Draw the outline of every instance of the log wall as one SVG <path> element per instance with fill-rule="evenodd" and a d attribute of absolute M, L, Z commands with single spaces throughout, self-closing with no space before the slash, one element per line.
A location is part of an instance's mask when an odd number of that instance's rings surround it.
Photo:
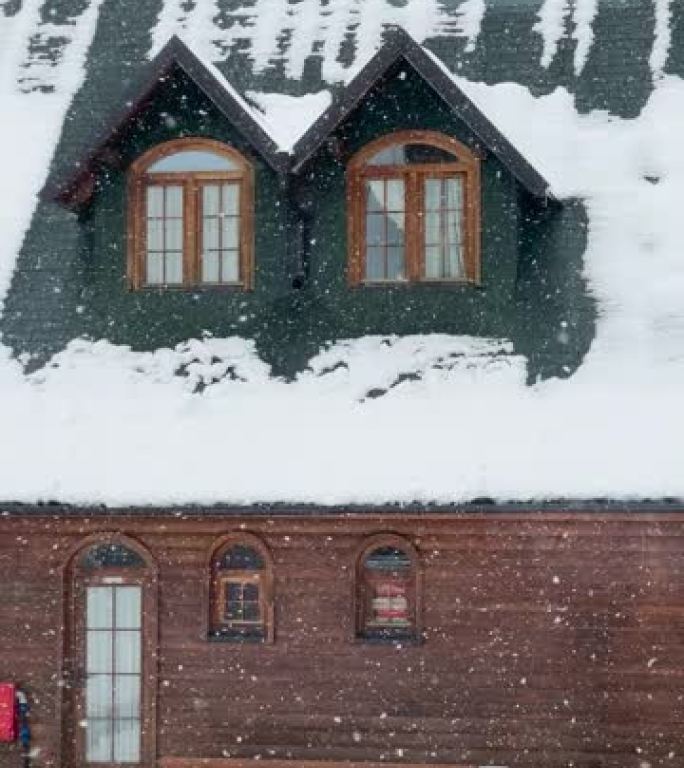
<path fill-rule="evenodd" d="M 497 765 L 525 768 L 649 768 L 684 765 L 684 513 L 599 513 L 341 514 L 243 518 L 216 513 L 106 516 L 84 512 L 78 515 L 10 514 L 0 515 L 0 679 L 21 682 L 31 695 L 36 767 L 69 767 L 69 744 L 61 729 L 63 703 L 62 668 L 66 561 L 78 542 L 99 531 L 119 531 L 138 539 L 153 553 L 159 569 L 159 671 L 157 749 L 159 758 L 247 758 L 418 764 Z M 203 612 L 207 554 L 219 535 L 243 529 L 262 537 L 275 560 L 275 642 L 269 645 L 207 642 Z M 405 536 L 415 544 L 423 565 L 423 644 L 400 646 L 354 641 L 352 608 L 354 556 L 367 536 L 390 531 Z M 16 748 L 0 744 L 0 767 L 20 768 Z"/>

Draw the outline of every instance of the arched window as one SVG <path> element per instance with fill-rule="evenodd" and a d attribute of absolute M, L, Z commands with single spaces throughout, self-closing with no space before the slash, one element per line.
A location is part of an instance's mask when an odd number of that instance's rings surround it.
<path fill-rule="evenodd" d="M 419 571 L 417 553 L 410 543 L 397 536 L 378 536 L 365 544 L 358 557 L 356 571 L 356 636 L 367 639 L 390 640 L 418 639 L 420 635 L 419 616 Z"/>
<path fill-rule="evenodd" d="M 147 551 L 137 542 L 116 534 L 95 537 L 78 551 L 70 563 L 70 606 L 65 665 L 66 694 L 69 706 L 68 726 L 73 736 L 71 740 L 74 752 L 69 758 L 74 764 L 135 765 L 150 765 L 154 758 L 156 682 L 156 570 Z"/>
<path fill-rule="evenodd" d="M 231 536 L 221 541 L 213 550 L 210 567 L 209 610 L 209 637 L 215 639 L 272 641 L 274 636 L 273 611 L 273 575 L 271 558 L 267 549 L 256 537 L 244 534 L 239 536 Z"/>
<path fill-rule="evenodd" d="M 129 282 L 132 288 L 170 288 L 228 286 L 250 289 L 253 281 L 253 170 L 244 157 L 233 148 L 213 140 L 201 138 L 184 138 L 159 145 L 146 153 L 132 164 L 129 177 Z"/>
<path fill-rule="evenodd" d="M 480 189 L 479 160 L 472 151 L 452 137 L 430 131 L 405 131 L 382 137 L 366 146 L 352 158 L 348 168 L 349 282 L 353 285 L 370 284 L 480 282 Z"/>

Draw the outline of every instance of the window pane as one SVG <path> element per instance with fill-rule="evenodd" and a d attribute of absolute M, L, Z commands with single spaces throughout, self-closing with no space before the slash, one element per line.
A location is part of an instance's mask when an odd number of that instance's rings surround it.
<path fill-rule="evenodd" d="M 398 144 L 385 148 L 376 154 L 368 161 L 368 165 L 396 165 L 438 163 L 451 163 L 456 162 L 457 158 L 452 152 L 427 144 Z"/>
<path fill-rule="evenodd" d="M 392 211 L 403 211 L 405 206 L 404 185 L 404 181 L 400 179 L 391 179 L 387 181 L 387 210 Z"/>
<path fill-rule="evenodd" d="M 240 167 L 230 158 L 207 150 L 184 150 L 172 154 L 158 160 L 151 165 L 148 172 L 153 173 L 160 173 L 206 171 L 226 171 L 235 170 Z"/>
<path fill-rule="evenodd" d="M 441 248 L 438 244 L 434 246 L 426 246 L 425 251 L 425 277 L 429 279 L 440 279 L 442 276 L 442 267 Z"/>
<path fill-rule="evenodd" d="M 223 184 L 223 203 L 222 212 L 231 215 L 237 216 L 239 213 L 239 184 Z"/>
<path fill-rule="evenodd" d="M 461 215 L 460 210 L 455 210 L 446 212 L 447 224 L 446 230 L 447 238 L 449 243 L 459 243 L 461 240 Z"/>
<path fill-rule="evenodd" d="M 115 542 L 97 545 L 87 550 L 81 561 L 81 566 L 88 570 L 104 568 L 133 568 L 144 567 L 144 561 L 137 553 L 123 545 Z"/>
<path fill-rule="evenodd" d="M 163 248 L 163 238 L 164 226 L 163 219 L 147 219 L 147 251 L 161 251 Z"/>
<path fill-rule="evenodd" d="M 260 607 L 258 602 L 244 602 L 244 621 L 254 622 L 258 622 L 260 619 Z"/>
<path fill-rule="evenodd" d="M 222 251 L 222 281 L 227 283 L 230 282 L 239 282 L 239 264 L 238 251 Z"/>
<path fill-rule="evenodd" d="M 164 188 L 160 186 L 149 186 L 147 189 L 147 217 L 162 217 L 163 213 Z"/>
<path fill-rule="evenodd" d="M 384 210 L 384 182 L 381 180 L 371 180 L 366 182 L 367 200 L 366 205 L 369 212 L 373 211 L 378 212 Z"/>
<path fill-rule="evenodd" d="M 112 587 L 87 587 L 87 627 L 92 629 L 107 628 L 112 626 Z"/>
<path fill-rule="evenodd" d="M 383 626 L 405 626 L 409 623 L 408 608 L 408 601 L 405 594 L 405 585 L 390 583 L 376 585 L 371 607 L 372 611 L 372 623 Z"/>
<path fill-rule="evenodd" d="M 228 600 L 231 602 L 241 601 L 242 597 L 242 583 L 232 582 L 227 585 L 227 592 Z"/>
<path fill-rule="evenodd" d="M 442 206 L 442 187 L 441 180 L 437 179 L 426 179 L 425 184 L 425 207 L 427 211 L 431 211 L 439 210 Z"/>
<path fill-rule="evenodd" d="M 182 217 L 183 213 L 183 186 L 165 186 L 166 200 L 166 208 L 165 213 L 166 217 Z"/>
<path fill-rule="evenodd" d="M 182 283 L 182 253 L 166 253 L 166 284 L 178 284 Z"/>
<path fill-rule="evenodd" d="M 442 248 L 438 245 L 428 245 L 425 249 L 425 276 L 430 280 L 439 280 L 442 276 Z"/>
<path fill-rule="evenodd" d="M 183 223 L 182 219 L 165 219 L 165 251 L 181 251 L 183 248 Z"/>
<path fill-rule="evenodd" d="M 366 239 L 368 246 L 375 246 L 383 244 L 385 237 L 385 216 L 382 214 L 370 214 L 367 216 L 366 235 Z"/>
<path fill-rule="evenodd" d="M 374 550 L 365 558 L 364 567 L 373 570 L 384 571 L 388 570 L 393 571 L 403 571 L 405 572 L 411 568 L 411 561 L 408 555 L 404 551 L 392 546 L 384 546 Z"/>
<path fill-rule="evenodd" d="M 204 216 L 216 216 L 219 212 L 219 189 L 218 185 L 203 185 L 203 201 L 202 212 Z"/>
<path fill-rule="evenodd" d="M 406 627 L 409 623 L 409 607 L 405 585 L 394 582 L 389 582 L 382 584 L 376 584 L 373 598 L 371 602 L 371 623 L 379 626 L 392 627 Z"/>
<path fill-rule="evenodd" d="M 236 544 L 224 552 L 218 564 L 220 569 L 233 570 L 258 570 L 263 569 L 264 565 L 262 557 L 256 550 L 251 547 L 240 544 Z"/>
<path fill-rule="evenodd" d="M 120 763 L 138 763 L 140 760 L 140 723 L 138 719 L 132 720 L 119 720 L 115 721 L 114 751 L 114 761 Z"/>
<path fill-rule="evenodd" d="M 449 151 L 427 144 L 411 144 L 406 147 L 407 160 L 411 164 L 453 163 L 457 161 L 456 155 Z"/>
<path fill-rule="evenodd" d="M 437 245 L 441 243 L 442 239 L 442 215 L 438 212 L 429 212 L 425 214 L 425 245 Z"/>
<path fill-rule="evenodd" d="M 112 718 L 112 676 L 108 675 L 89 675 L 87 679 L 86 688 L 86 712 L 88 718 Z"/>
<path fill-rule="evenodd" d="M 116 673 L 139 673 L 141 660 L 140 633 L 137 631 L 118 631 L 115 637 L 115 651 Z"/>
<path fill-rule="evenodd" d="M 404 252 L 403 248 L 397 247 L 388 247 L 388 257 L 387 278 L 390 280 L 403 280 L 405 276 L 404 271 Z"/>
<path fill-rule="evenodd" d="M 138 586 L 126 586 L 124 587 L 117 587 L 115 591 L 116 599 L 116 628 L 139 629 L 141 625 L 141 588 Z"/>
<path fill-rule="evenodd" d="M 205 218 L 203 221 L 203 248 L 206 250 L 219 250 L 219 222 L 218 218 Z"/>
<path fill-rule="evenodd" d="M 370 281 L 381 280 L 385 278 L 384 255 L 384 249 L 380 247 L 370 247 L 367 249 L 366 260 L 366 279 Z"/>
<path fill-rule="evenodd" d="M 225 614 L 225 618 L 229 621 L 237 621 L 242 620 L 243 615 L 242 612 L 242 603 L 238 601 L 231 601 L 229 600 L 226 605 Z"/>
<path fill-rule="evenodd" d="M 136 675 L 128 676 L 117 676 L 116 679 L 114 699 L 114 718 L 138 718 L 140 715 L 140 677 Z"/>
<path fill-rule="evenodd" d="M 209 283 L 215 283 L 219 282 L 219 253 L 216 251 L 204 251 L 202 258 L 202 282 Z"/>
<path fill-rule="evenodd" d="M 243 591 L 243 599 L 247 601 L 258 601 L 259 597 L 259 584 L 245 583 Z"/>
<path fill-rule="evenodd" d="M 238 240 L 239 220 L 237 217 L 229 216 L 224 216 L 221 222 L 222 226 L 222 247 L 225 249 L 238 249 Z"/>
<path fill-rule="evenodd" d="M 453 243 L 447 247 L 447 258 L 445 266 L 445 277 L 450 278 L 458 278 L 464 276 L 464 271 L 460 245 Z"/>
<path fill-rule="evenodd" d="M 405 214 L 402 212 L 390 212 L 387 217 L 387 242 L 392 244 L 399 245 L 403 244 L 404 242 L 405 220 L 404 222 Z"/>
<path fill-rule="evenodd" d="M 86 669 L 88 673 L 96 673 L 94 672 L 106 673 L 112 671 L 112 631 L 100 630 L 93 631 L 91 630 L 87 632 L 87 662 Z"/>
<path fill-rule="evenodd" d="M 164 258 L 162 253 L 147 253 L 147 270 L 146 283 L 152 285 L 163 284 L 163 262 Z"/>
<path fill-rule="evenodd" d="M 368 162 L 369 165 L 401 165 L 406 163 L 405 145 L 397 144 L 386 148 L 375 154 Z"/>
<path fill-rule="evenodd" d="M 450 178 L 446 180 L 447 194 L 447 208 L 454 209 L 460 210 L 462 206 L 462 178 L 458 177 L 459 178 Z"/>
<path fill-rule="evenodd" d="M 87 724 L 86 741 L 86 761 L 95 763 L 100 762 L 112 762 L 112 721 L 108 719 L 105 720 L 89 720 Z"/>

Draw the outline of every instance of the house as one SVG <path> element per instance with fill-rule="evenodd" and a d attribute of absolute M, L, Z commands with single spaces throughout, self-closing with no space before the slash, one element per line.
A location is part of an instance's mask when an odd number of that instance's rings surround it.
<path fill-rule="evenodd" d="M 4 4 L 7 40 L 28 39 L 28 48 L 8 46 L 8 115 L 24 115 L 16 168 L 49 150 L 32 138 L 54 129 L 33 115 L 63 115 L 74 94 L 48 173 L 12 177 L 27 205 L 41 191 L 14 252 L 0 322 L 0 413 L 8 439 L 0 454 L 0 680 L 18 684 L 31 702 L 31 746 L 0 743 L 0 766 L 198 768 L 387 766 L 637 768 L 679 765 L 684 728 L 681 690 L 684 568 L 680 435 L 684 313 L 676 289 L 684 280 L 678 257 L 677 194 L 684 184 L 684 166 L 676 162 L 684 102 L 683 13 L 669 3 L 500 3 L 394 0 L 328 6 L 327 2 L 147 3 L 89 1 L 79 11 L 46 2 L 36 26 L 28 3 Z M 639 55 L 623 61 L 625 40 Z M 2 225 L 12 242 L 15 215 Z"/>

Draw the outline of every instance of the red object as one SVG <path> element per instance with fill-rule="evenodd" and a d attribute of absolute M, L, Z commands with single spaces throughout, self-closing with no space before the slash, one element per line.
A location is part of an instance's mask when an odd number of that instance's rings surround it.
<path fill-rule="evenodd" d="M 17 736 L 16 719 L 16 686 L 11 683 L 0 683 L 0 743 L 9 743 L 15 741 Z"/>

